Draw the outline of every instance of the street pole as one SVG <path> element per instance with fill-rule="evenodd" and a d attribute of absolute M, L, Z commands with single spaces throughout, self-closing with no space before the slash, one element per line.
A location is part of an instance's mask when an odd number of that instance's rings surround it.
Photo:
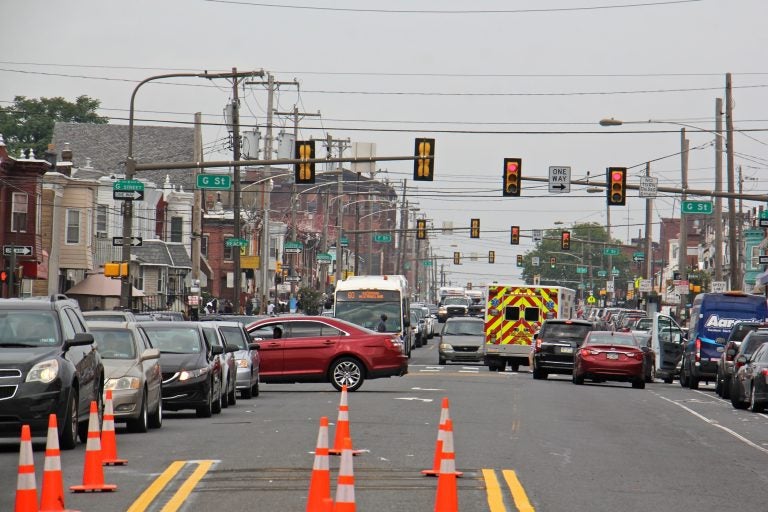
<path fill-rule="evenodd" d="M 678 250 L 678 270 L 681 281 L 685 281 L 687 277 L 687 218 L 682 209 L 682 205 L 686 198 L 686 190 L 688 186 L 688 160 L 689 142 L 686 138 L 685 132 L 685 128 L 681 128 L 681 185 L 682 189 L 681 202 L 680 224 Z M 679 293 L 678 318 L 680 318 L 679 312 L 685 308 L 687 292 Z"/>
<path fill-rule="evenodd" d="M 723 233 L 722 210 L 722 197 L 716 196 L 714 201 L 715 245 L 714 263 L 715 267 L 715 281 L 723 281 Z M 722 159 L 723 145 L 722 141 L 723 137 L 722 132 L 722 98 L 716 98 L 716 113 L 715 117 L 716 121 L 715 133 L 717 134 L 715 142 L 715 191 L 719 193 L 722 192 Z"/>
<path fill-rule="evenodd" d="M 652 242 L 653 233 L 652 231 L 653 199 L 650 197 L 646 198 L 645 225 L 645 266 L 644 279 L 652 279 L 652 261 L 653 263 Z M 646 165 L 646 176 L 650 178 L 650 161 Z"/>
<path fill-rule="evenodd" d="M 726 73 L 726 146 L 728 193 L 735 194 L 735 171 L 733 139 L 733 121 L 732 80 L 731 73 Z M 729 196 L 728 202 L 729 238 L 729 257 L 731 281 L 730 286 L 731 290 L 742 290 L 742 281 L 740 273 L 740 262 L 738 261 L 737 232 L 736 206 L 734 196 Z"/>
<path fill-rule="evenodd" d="M 609 280 L 612 284 L 611 288 L 615 291 L 615 281 L 613 273 L 613 265 L 612 254 L 609 254 L 607 258 L 608 264 L 608 272 Z M 606 228 L 608 243 L 612 243 L 611 232 L 610 207 L 611 206 L 607 206 L 606 217 Z M 612 306 L 613 300 L 614 291 L 606 292 L 606 296 L 608 300 L 607 306 Z"/>
<path fill-rule="evenodd" d="M 405 231 L 407 227 L 407 203 L 406 199 L 407 189 L 407 180 L 404 179 L 402 188 L 403 192 L 402 197 L 402 202 L 400 219 L 400 227 L 397 262 L 397 274 L 404 274 L 405 241 L 406 241 Z"/>
<path fill-rule="evenodd" d="M 192 277 L 193 283 L 200 280 L 200 270 L 202 235 L 202 190 L 196 187 L 194 191 L 193 199 L 191 255 L 192 265 Z M 202 136 L 201 113 L 197 112 L 194 116 L 194 159 L 198 161 L 202 161 Z M 196 167 L 193 171 L 195 182 L 200 171 Z M 199 311 L 199 304 L 197 305 L 190 305 L 190 309 L 194 308 Z M 199 290 L 194 295 L 200 296 Z"/>
<path fill-rule="evenodd" d="M 239 125 L 239 105 L 238 90 L 239 80 L 233 77 L 232 90 L 233 97 L 232 120 L 233 158 L 235 162 L 239 162 L 241 155 Z M 237 164 L 233 166 L 233 227 L 235 239 L 241 239 L 240 193 L 240 168 Z M 234 289 L 233 312 L 239 315 L 240 307 L 241 272 L 240 251 L 240 245 L 233 247 L 233 285 Z M 236 68 L 232 68 L 232 73 L 234 77 L 238 76 Z"/>

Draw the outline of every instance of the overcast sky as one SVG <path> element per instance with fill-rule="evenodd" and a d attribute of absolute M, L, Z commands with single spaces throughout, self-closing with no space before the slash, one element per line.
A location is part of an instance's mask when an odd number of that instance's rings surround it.
<path fill-rule="evenodd" d="M 524 181 L 522 198 L 501 198 L 502 161 L 506 157 L 522 157 L 524 176 L 546 177 L 551 165 L 571 166 L 573 180 L 590 175 L 604 182 L 606 166 L 627 166 L 635 184 L 647 161 L 674 154 L 650 166 L 660 185 L 680 186 L 680 126 L 672 124 L 631 124 L 616 128 L 600 128 L 598 121 L 609 116 L 626 121 L 666 120 L 714 130 L 715 97 L 724 97 L 725 72 L 733 72 L 735 128 L 756 130 L 735 135 L 736 164 L 742 166 L 745 192 L 768 192 L 765 169 L 768 164 L 768 68 L 766 64 L 768 4 L 765 0 L 433 0 L 275 0 L 271 2 L 198 0 L 67 1 L 4 0 L 0 78 L 0 104 L 7 107 L 18 94 L 32 98 L 61 96 L 71 101 L 83 94 L 99 100 L 113 123 L 127 123 L 130 95 L 137 82 L 152 75 L 175 72 L 263 70 L 273 72 L 277 81 L 298 81 L 301 87 L 282 86 L 274 106 L 281 111 L 321 112 L 321 119 L 304 118 L 299 139 L 326 136 L 376 143 L 379 156 L 411 155 L 415 136 L 433 136 L 438 142 L 434 183 L 412 182 L 412 162 L 386 162 L 377 178 L 408 182 L 410 199 L 438 228 L 445 222 L 468 228 L 470 218 L 481 218 L 481 239 L 470 240 L 467 232 L 431 235 L 437 254 L 445 257 L 461 250 L 465 264 L 458 268 L 447 263 L 448 278 L 456 284 L 519 281 L 515 255 L 530 249 L 530 230 L 552 228 L 555 223 L 606 222 L 606 198 L 574 185 L 569 195 L 549 195 L 546 185 Z M 142 87 L 136 99 L 136 117 L 166 124 L 191 121 L 194 112 L 202 111 L 204 123 L 221 124 L 221 110 L 231 97 L 231 88 L 224 80 L 176 79 Z M 690 187 L 714 189 L 713 135 L 690 132 Z M 610 209 L 614 236 L 625 241 L 643 228 L 645 202 L 632 191 L 627 206 Z M 240 90 L 243 124 L 264 124 L 267 96 L 264 86 L 252 85 Z M 206 159 L 225 159 L 225 128 L 213 126 L 205 129 Z M 654 219 L 679 215 L 679 202 L 668 196 L 657 198 Z M 520 225 L 524 236 L 521 246 L 509 246 L 509 226 Z M 496 251 L 496 265 L 485 264 L 488 249 Z M 278 117 L 276 124 L 292 127 L 292 120 Z M 473 251 L 483 257 L 476 263 L 468 261 Z"/>

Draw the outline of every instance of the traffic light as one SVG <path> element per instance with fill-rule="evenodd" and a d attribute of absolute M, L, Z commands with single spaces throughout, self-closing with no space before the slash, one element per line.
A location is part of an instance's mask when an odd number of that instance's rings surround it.
<path fill-rule="evenodd" d="M 503 196 L 508 197 L 519 197 L 521 190 L 521 174 L 522 160 L 519 158 L 504 158 L 503 183 Z"/>
<path fill-rule="evenodd" d="M 104 265 L 104 276 L 107 277 L 115 278 L 128 277 L 128 264 L 123 262 L 105 262 Z"/>
<path fill-rule="evenodd" d="M 561 250 L 570 250 L 570 246 L 571 236 L 570 231 L 563 231 L 561 234 Z"/>
<path fill-rule="evenodd" d="M 480 236 L 480 219 L 474 218 L 472 220 L 471 218 L 470 234 L 470 238 L 479 238 Z"/>
<path fill-rule="evenodd" d="M 550 267 L 554 269 L 556 266 L 556 257 L 550 257 Z"/>
<path fill-rule="evenodd" d="M 454 252 L 453 257 L 453 263 L 456 265 L 460 265 L 461 263 L 460 261 L 461 257 L 460 252 Z"/>
<path fill-rule="evenodd" d="M 422 240 L 427 238 L 426 233 L 426 219 L 417 219 L 416 228 L 416 239 Z"/>
<path fill-rule="evenodd" d="M 513 245 L 519 245 L 520 241 L 520 230 L 519 226 L 511 226 L 511 239 L 510 243 Z"/>
<path fill-rule="evenodd" d="M 624 206 L 626 203 L 626 168 L 618 167 L 613 167 L 606 169 L 608 185 L 607 192 L 607 204 L 610 206 Z"/>
<path fill-rule="evenodd" d="M 8 278 L 8 272 L 6 269 L 2 269 L 4 270 L 0 271 L 0 282 L 4 282 L 3 283 L 7 282 Z"/>
<path fill-rule="evenodd" d="M 301 162 L 295 164 L 295 178 L 294 180 L 296 184 L 315 184 L 315 166 L 314 162 Z M 314 141 L 296 141 L 295 146 L 295 159 L 310 160 L 315 158 L 315 145 Z"/>
<path fill-rule="evenodd" d="M 488 263 L 491 264 L 495 263 L 495 251 L 491 250 L 488 254 Z"/>
<path fill-rule="evenodd" d="M 523 255 L 517 255 L 516 260 L 517 267 L 523 267 Z"/>
<path fill-rule="evenodd" d="M 435 139 L 429 138 L 417 138 L 415 141 L 415 152 L 414 156 L 418 158 L 414 160 L 414 181 L 433 181 L 435 144 Z"/>

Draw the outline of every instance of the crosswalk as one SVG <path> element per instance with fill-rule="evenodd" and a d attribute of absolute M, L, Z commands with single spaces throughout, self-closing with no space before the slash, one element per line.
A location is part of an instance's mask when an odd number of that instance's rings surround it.
<path fill-rule="evenodd" d="M 409 371 L 426 374 L 433 373 L 465 373 L 469 374 L 490 373 L 486 366 L 481 366 L 477 365 L 471 366 L 447 365 L 419 365 L 409 364 Z M 499 373 L 512 375 L 523 374 L 527 374 L 527 371 L 515 372 L 508 368 L 504 372 Z"/>

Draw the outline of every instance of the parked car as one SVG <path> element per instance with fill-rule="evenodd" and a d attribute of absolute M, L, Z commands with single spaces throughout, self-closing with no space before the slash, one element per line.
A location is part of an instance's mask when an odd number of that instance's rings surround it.
<path fill-rule="evenodd" d="M 187 409 L 195 409 L 198 417 L 209 417 L 214 413 L 221 412 L 222 376 L 222 371 L 218 356 L 224 352 L 221 346 L 211 346 L 205 338 L 201 325 L 196 322 L 153 321 L 140 323 L 139 327 L 148 338 L 152 346 L 160 350 L 160 361 L 163 378 L 163 409 L 171 411 Z"/>
<path fill-rule="evenodd" d="M 411 309 L 409 314 L 410 316 L 410 328 L 412 335 L 413 343 L 413 347 L 417 348 L 423 346 L 424 344 L 423 327 L 423 323 L 420 318 L 420 314 L 415 310 Z"/>
<path fill-rule="evenodd" d="M 237 373 L 236 380 L 236 388 L 245 400 L 259 395 L 259 366 L 260 360 L 258 351 L 259 343 L 252 342 L 242 323 L 233 321 L 218 321 L 213 323 L 227 344 L 238 348 L 234 354 Z"/>
<path fill-rule="evenodd" d="M 476 317 L 453 317 L 447 319 L 441 330 L 438 350 L 439 358 L 439 364 L 443 365 L 449 362 L 483 362 L 484 358 L 485 335 L 484 320 Z"/>
<path fill-rule="evenodd" d="M 574 361 L 574 355 L 582 344 L 586 336 L 593 328 L 592 322 L 581 320 L 548 319 L 543 322 L 539 331 L 535 336 L 534 345 L 532 374 L 534 379 L 546 379 L 549 374 L 572 374 Z"/>
<path fill-rule="evenodd" d="M 260 367 L 260 380 L 264 383 L 329 382 L 339 391 L 345 384 L 350 392 L 359 389 L 364 380 L 405 375 L 408 371 L 408 365 L 401 339 L 398 333 L 379 333 L 340 319 L 320 316 L 306 316 L 290 315 L 256 321 L 246 328 L 250 336 L 259 343 Z"/>
<path fill-rule="evenodd" d="M 220 360 L 222 369 L 222 394 L 221 403 L 223 408 L 236 404 L 236 398 L 237 390 L 236 386 L 237 374 L 237 366 L 235 353 L 238 349 L 237 345 L 227 343 L 226 339 L 224 335 L 217 326 L 215 322 L 201 322 L 204 334 L 211 345 L 222 347 L 223 353 L 218 356 Z"/>
<path fill-rule="evenodd" d="M 630 329 L 631 332 L 636 333 L 648 332 L 652 329 L 653 323 L 653 319 L 649 317 L 641 317 L 643 318 L 638 318 L 631 324 Z"/>
<path fill-rule="evenodd" d="M 730 393 L 731 381 L 734 371 L 734 359 L 745 336 L 749 333 L 761 327 L 768 327 L 768 325 L 760 322 L 752 321 L 742 321 L 734 324 L 728 336 L 725 340 L 718 342 L 726 344 L 720 358 L 717 362 L 717 373 L 715 391 L 718 395 L 725 399 L 730 399 Z"/>
<path fill-rule="evenodd" d="M 159 350 L 152 347 L 149 341 L 134 322 L 90 321 L 89 327 L 97 344 L 105 370 L 105 391 L 112 390 L 114 421 L 126 422 L 128 429 L 133 432 L 145 432 L 150 428 L 160 428 L 162 424 L 162 375 Z"/>
<path fill-rule="evenodd" d="M 22 299 L 0 299 L 0 367 L 2 371 L 0 382 L 0 401 L 1 407 L 0 436 L 17 438 L 23 424 L 29 424 L 33 436 L 47 436 L 49 414 L 56 413 L 60 448 L 65 450 L 75 448 L 78 436 L 83 443 L 87 441 L 90 401 L 96 401 L 101 412 L 104 383 L 104 367 L 93 336 L 89 331 L 77 303 L 63 295 L 53 295 L 49 297 Z"/>
<path fill-rule="evenodd" d="M 135 322 L 136 318 L 131 311 L 113 310 L 108 311 L 106 310 L 97 310 L 93 311 L 87 311 L 82 313 L 87 322 L 95 321 L 102 322 L 118 322 L 122 323 L 129 322 Z"/>
<path fill-rule="evenodd" d="M 742 341 L 734 357 L 733 373 L 729 390 L 730 398 L 734 407 L 739 408 L 746 408 L 749 397 L 743 393 L 739 394 L 740 389 L 744 392 L 744 388 L 739 388 L 740 384 L 738 381 L 740 377 L 738 371 L 751 359 L 753 355 L 760 346 L 768 342 L 768 329 L 760 329 L 748 332 Z"/>
<path fill-rule="evenodd" d="M 762 343 L 755 351 L 750 358 L 744 355 L 737 356 L 737 362 L 742 364 L 733 377 L 733 386 L 731 392 L 732 405 L 739 410 L 750 407 L 753 412 L 764 412 L 768 403 L 768 344 Z"/>
<path fill-rule="evenodd" d="M 575 354 L 572 380 L 574 384 L 583 384 L 585 379 L 589 378 L 595 381 L 616 381 L 631 382 L 633 388 L 643 389 L 645 385 L 644 353 L 647 348 L 640 348 L 632 334 L 612 331 L 593 331 L 588 333 L 580 348 Z"/>
<path fill-rule="evenodd" d="M 425 346 L 427 344 L 427 340 L 433 338 L 435 334 L 435 329 L 436 317 L 433 316 L 427 306 L 419 303 L 412 303 L 410 307 L 413 310 L 418 310 L 420 317 L 420 324 L 423 324 L 422 335 L 422 341 Z"/>
<path fill-rule="evenodd" d="M 633 333 L 633 334 L 638 345 L 643 351 L 645 368 L 644 373 L 646 383 L 653 383 L 656 378 L 656 353 L 653 347 L 652 340 L 652 336 L 650 332 L 641 332 L 639 333 Z"/>
<path fill-rule="evenodd" d="M 146 311 L 135 314 L 136 321 L 186 321 L 184 314 L 178 311 Z"/>

